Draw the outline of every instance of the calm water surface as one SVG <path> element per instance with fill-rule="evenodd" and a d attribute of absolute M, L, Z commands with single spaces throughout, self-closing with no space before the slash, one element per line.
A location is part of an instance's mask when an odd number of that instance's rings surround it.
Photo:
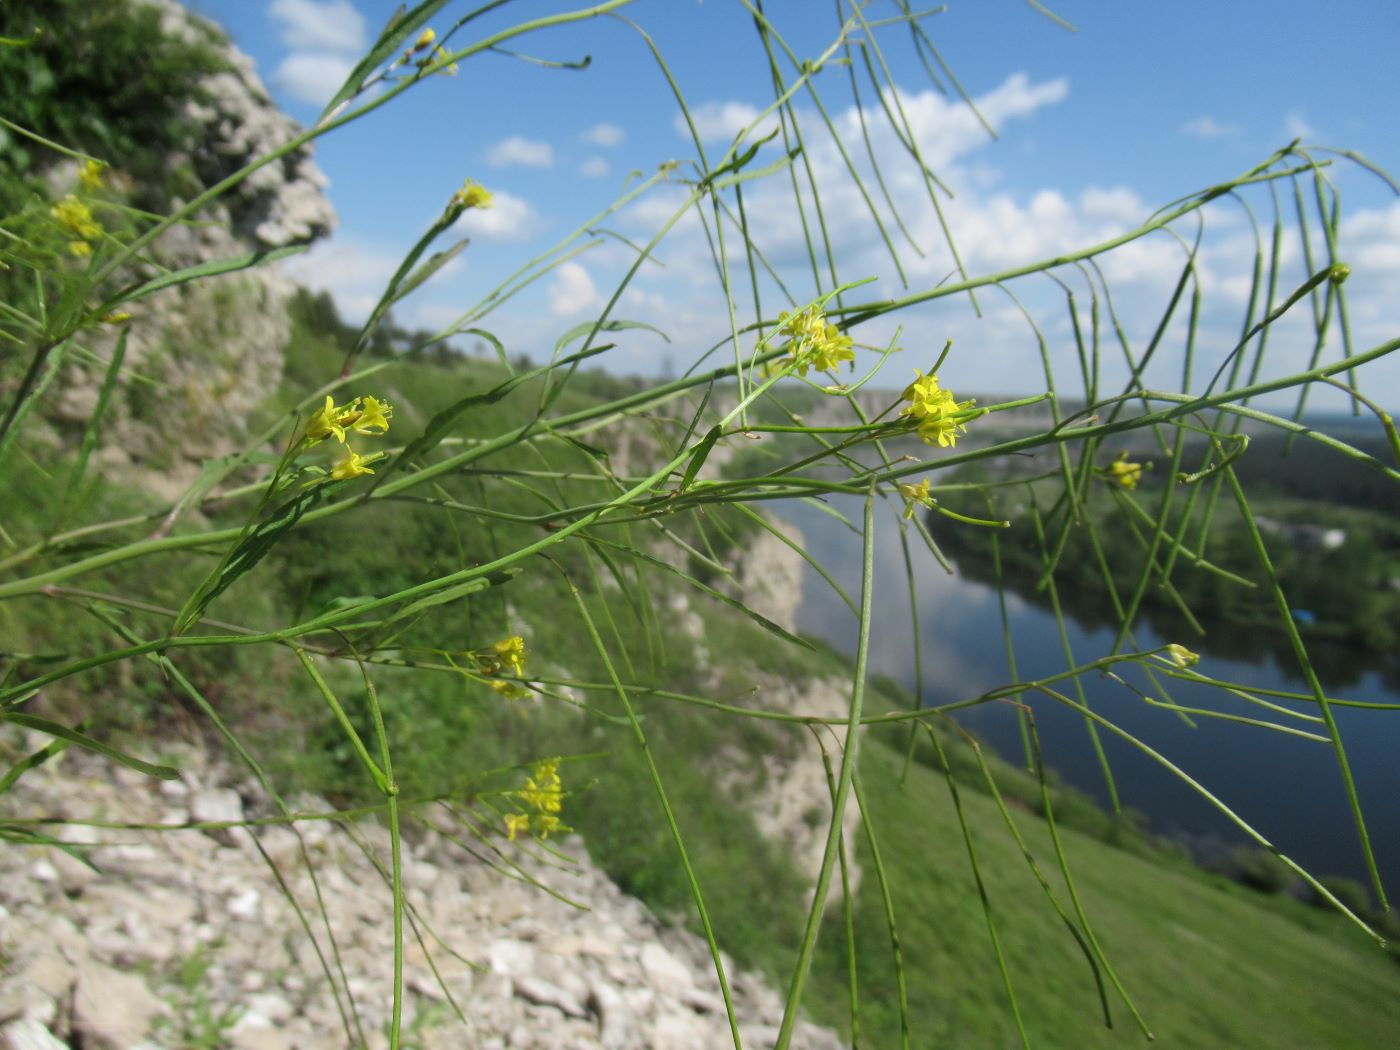
<path fill-rule="evenodd" d="M 1176 713 L 1149 706 L 1121 685 L 1093 674 L 1082 679 L 1089 706 L 1139 738 L 1184 770 L 1310 872 L 1365 878 L 1365 869 L 1337 764 L 1329 745 L 1208 717 L 1190 728 Z M 1010 681 L 996 591 L 989 586 L 944 572 L 913 533 L 910 547 L 918 586 L 925 705 L 967 699 Z M 1400 712 L 1334 708 L 1361 798 L 1371 840 L 1389 892 L 1400 892 Z M 1154 831 L 1184 840 L 1203 851 L 1245 839 L 1233 824 L 1166 768 L 1101 726 L 1099 732 L 1123 805 L 1146 813 Z M 876 513 L 875 572 L 870 667 L 916 691 L 913 642 L 904 564 L 895 512 L 881 506 Z M 1046 761 L 1068 782 L 1108 805 L 1109 793 L 1082 716 L 1046 697 L 1024 695 L 1034 709 Z M 793 503 L 782 506 L 781 515 L 803 532 L 806 548 L 858 603 L 861 585 L 861 539 L 840 520 L 810 505 Z M 1007 607 L 1020 679 L 1045 678 L 1067 667 L 1054 616 L 1007 592 Z M 853 654 L 858 627 L 849 610 L 809 566 L 798 628 Z M 1308 692 L 1299 675 L 1266 657 L 1255 663 L 1204 656 L 1196 669 L 1215 678 L 1256 686 Z M 1023 751 L 1015 710 L 1006 704 L 990 704 L 960 712 L 958 721 L 1007 758 L 1019 761 Z M 1175 702 L 1253 717 L 1268 717 L 1262 709 L 1207 687 L 1170 682 Z M 1110 654 L 1114 632 L 1106 629 L 1083 629 L 1070 619 L 1066 629 L 1076 665 Z M 1350 699 L 1400 703 L 1400 694 L 1383 686 L 1378 675 L 1368 673 L 1348 689 L 1328 692 Z M 863 511 L 862 498 L 836 496 L 828 504 L 859 525 Z M 1145 628 L 1135 633 L 1140 650 L 1167 642 Z M 1325 735 L 1323 726 L 1286 721 Z M 1074 697 L 1067 681 L 1058 688 Z"/>

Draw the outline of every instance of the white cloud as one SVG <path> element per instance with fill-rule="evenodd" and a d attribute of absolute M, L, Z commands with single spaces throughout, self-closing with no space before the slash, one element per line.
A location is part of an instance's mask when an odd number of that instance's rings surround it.
<path fill-rule="evenodd" d="M 1311 139 L 1316 136 L 1316 130 L 1306 121 L 1301 113 L 1295 110 L 1285 117 L 1285 129 L 1290 138 Z"/>
<path fill-rule="evenodd" d="M 702 141 L 729 140 L 758 117 L 759 110 L 750 104 L 732 100 L 723 102 L 712 101 L 691 109 L 691 117 Z M 678 113 L 673 120 L 673 125 L 678 134 L 690 138 L 690 130 L 683 116 Z M 777 126 L 776 119 L 770 117 L 763 125 L 756 129 L 752 137 L 761 138 L 768 134 Z"/>
<path fill-rule="evenodd" d="M 602 177 L 608 175 L 610 168 L 607 160 L 600 156 L 591 156 L 579 167 L 579 173 L 586 177 Z"/>
<path fill-rule="evenodd" d="M 359 54 L 367 48 L 364 19 L 349 0 L 270 0 L 268 16 L 281 24 L 280 38 L 283 44 L 296 51 L 315 51 Z"/>
<path fill-rule="evenodd" d="M 494 167 L 519 166 L 549 168 L 554 164 L 553 150 L 549 143 L 520 136 L 512 136 L 491 146 L 486 153 L 487 163 Z"/>
<path fill-rule="evenodd" d="M 473 209 L 466 212 L 453 227 L 464 235 L 499 241 L 516 241 L 527 237 L 537 230 L 539 217 L 531 205 L 523 199 L 503 191 L 493 191 L 494 206 L 488 209 Z"/>
<path fill-rule="evenodd" d="M 295 257 L 284 265 L 284 273 L 294 281 L 314 290 L 331 292 L 344 318 L 353 322 L 363 322 L 371 312 L 401 261 L 389 252 L 361 245 L 349 239 L 334 238 L 318 242 L 307 252 Z"/>
<path fill-rule="evenodd" d="M 322 52 L 293 52 L 285 57 L 273 73 L 272 80 L 275 85 L 299 101 L 315 105 L 324 105 L 347 79 L 354 67 L 354 61 L 348 57 Z"/>
<path fill-rule="evenodd" d="M 363 17 L 348 0 L 270 0 L 268 16 L 281 25 L 280 40 L 290 49 L 272 74 L 272 83 L 298 101 L 316 105 L 324 104 L 345 81 L 368 45 Z"/>
<path fill-rule="evenodd" d="M 600 122 L 582 133 L 581 138 L 586 142 L 599 148 L 612 148 L 620 145 L 626 140 L 626 134 L 623 128 L 607 122 Z"/>
<path fill-rule="evenodd" d="M 1220 121 L 1209 115 L 1202 115 L 1185 123 L 1180 129 L 1183 134 L 1204 140 L 1212 140 L 1237 137 L 1242 130 L 1235 124 Z"/>
<path fill-rule="evenodd" d="M 925 161 L 936 168 L 944 166 L 974 150 L 989 145 L 992 140 L 970 106 L 931 89 L 912 94 L 900 92 L 898 98 Z M 999 87 L 975 100 L 979 112 L 996 129 L 1012 119 L 1028 117 L 1039 109 L 1062 102 L 1069 94 L 1068 80 L 1063 77 L 1033 83 L 1025 73 L 1016 73 L 1007 78 Z M 854 107 L 849 107 L 838 125 L 846 142 L 859 141 L 861 120 Z M 896 140 L 887 123 L 881 122 L 872 128 L 886 151 L 896 148 Z M 894 95 L 887 93 L 887 98 L 893 107 Z M 866 119 L 871 121 L 871 113 L 867 110 Z"/>
<path fill-rule="evenodd" d="M 582 265 L 572 261 L 565 263 L 558 268 L 549 289 L 550 306 L 551 312 L 558 316 L 566 316 L 579 313 L 600 304 L 601 299 L 589 274 Z"/>

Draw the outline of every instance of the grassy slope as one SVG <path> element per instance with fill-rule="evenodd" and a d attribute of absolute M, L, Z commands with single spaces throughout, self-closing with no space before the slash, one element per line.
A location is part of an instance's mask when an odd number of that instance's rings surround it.
<path fill-rule="evenodd" d="M 1072 872 L 1101 944 L 1163 1047 L 1375 1047 L 1390 1044 L 1400 1023 L 1400 972 L 1386 954 L 1332 916 L 1298 915 L 1300 921 L 1258 905 L 1250 894 L 1144 860 L 1070 831 L 1061 831 Z M 952 804 L 942 776 L 915 765 L 906 791 L 897 786 L 903 758 L 874 741 L 861 761 L 866 795 L 891 884 L 905 962 L 916 1046 L 1013 1046 L 1017 1038 Z M 1089 967 L 1047 903 L 989 796 L 965 790 L 961 793 L 1026 1025 L 1036 1046 L 1089 1047 L 1143 1042 L 1122 1004 L 1112 1000 L 1116 1029 L 1104 1029 Z M 859 953 L 867 1046 L 896 1046 L 898 1028 L 882 907 L 868 866 L 858 905 Z M 838 927 L 827 928 L 820 967 L 822 993 L 809 997 L 829 1020 L 840 1014 L 845 965 Z M 1034 855 L 1068 907 L 1044 821 L 1025 813 L 1014 813 Z"/>

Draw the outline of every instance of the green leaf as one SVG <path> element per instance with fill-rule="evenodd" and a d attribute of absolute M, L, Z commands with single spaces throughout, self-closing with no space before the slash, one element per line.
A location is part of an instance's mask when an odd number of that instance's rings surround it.
<path fill-rule="evenodd" d="M 599 324 L 595 322 L 585 322 L 570 329 L 559 338 L 555 345 L 556 353 L 581 336 L 593 332 L 594 330 L 611 332 L 629 329 L 645 329 L 660 335 L 666 342 L 670 342 L 669 336 L 661 330 L 647 323 L 627 320 L 609 320 Z"/>
<path fill-rule="evenodd" d="M 17 762 L 0 781 L 0 794 L 7 792 L 25 773 L 41 765 L 70 746 L 71 742 L 65 739 L 56 739 Z M 75 726 L 75 730 L 84 730 L 87 725 L 87 719 Z"/>
<path fill-rule="evenodd" d="M 305 251 L 309 245 L 299 244 L 258 251 L 241 257 L 210 261 L 162 275 L 144 283 L 124 290 L 110 299 L 95 311 L 100 314 L 109 312 L 116 306 L 144 298 L 160 290 L 192 281 L 242 270 L 287 258 Z"/>
<path fill-rule="evenodd" d="M 497 336 L 485 330 L 476 328 L 468 328 L 459 330 L 453 334 L 474 335 L 479 337 L 490 343 L 507 373 L 513 375 L 513 369 L 510 364 L 505 346 Z"/>
<path fill-rule="evenodd" d="M 722 431 L 720 425 L 714 425 L 697 446 L 692 456 L 677 491 L 684 492 L 691 484 L 709 456 Z"/>
<path fill-rule="evenodd" d="M 392 301 L 397 302 L 408 296 L 411 292 L 431 278 L 445 265 L 460 254 L 469 243 L 469 239 L 464 238 L 445 250 L 433 254 L 407 277 L 393 292 Z"/>
<path fill-rule="evenodd" d="M 121 331 L 116 344 L 98 396 L 98 401 L 90 417 L 82 439 L 77 459 L 72 469 L 61 501 L 59 514 L 52 527 L 52 533 L 60 532 L 73 510 L 89 458 L 98 445 L 102 420 L 105 415 L 125 357 L 129 328 L 124 326 Z"/>
<path fill-rule="evenodd" d="M 510 569 L 491 573 L 448 588 L 414 602 L 395 612 L 384 623 L 388 624 L 409 617 L 432 607 L 454 601 L 464 596 L 507 583 L 519 573 L 519 569 Z"/>
<path fill-rule="evenodd" d="M 317 120 L 317 124 L 321 123 L 356 93 L 371 73 L 405 44 L 411 36 L 416 36 L 421 27 L 447 4 L 448 0 L 425 0 L 406 13 L 401 5 L 390 19 L 373 47 L 353 69 L 345 82 L 331 99 Z"/>
<path fill-rule="evenodd" d="M 172 767 L 152 764 L 131 756 L 79 731 L 42 717 L 12 711 L 0 713 L 0 721 L 5 721 L 50 735 L 95 752 L 121 764 L 150 776 L 165 780 L 178 779 L 179 772 Z"/>
<path fill-rule="evenodd" d="M 335 482 L 329 482 L 309 489 L 276 509 L 269 518 L 258 525 L 241 541 L 230 555 L 219 574 L 194 595 L 181 612 L 174 633 L 180 633 L 196 622 L 203 611 L 215 598 L 240 578 L 248 573 L 327 491 L 339 487 Z"/>
<path fill-rule="evenodd" d="M 48 846 L 60 849 L 96 873 L 104 874 L 78 846 L 31 828 L 13 825 L 0 824 L 0 840 L 19 844 Z"/>

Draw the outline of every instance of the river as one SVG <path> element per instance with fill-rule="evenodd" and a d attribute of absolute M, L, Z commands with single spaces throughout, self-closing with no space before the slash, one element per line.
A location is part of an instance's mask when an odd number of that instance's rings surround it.
<path fill-rule="evenodd" d="M 1089 705 L 1178 765 L 1289 856 L 1315 875 L 1341 875 L 1369 881 L 1337 762 L 1330 745 L 1217 718 L 1197 718 L 1193 729 L 1175 712 L 1150 706 L 1125 687 L 1096 673 L 1081 678 Z M 910 547 L 917 584 L 926 706 L 971 698 L 1010 681 L 995 588 L 944 572 L 911 529 Z M 1199 856 L 1246 839 L 1236 826 L 1181 779 L 1127 742 L 1100 727 L 1099 732 L 1123 805 L 1145 813 L 1152 831 L 1186 842 Z M 1400 712 L 1333 707 L 1388 893 L 1400 892 Z M 883 504 L 876 511 L 874 602 L 869 660 L 870 672 L 888 674 L 915 692 L 915 658 L 905 571 L 896 513 Z M 1042 695 L 1024 695 L 1034 710 L 1046 761 L 1067 783 L 1109 805 L 1106 782 L 1082 715 Z M 809 504 L 788 503 L 779 512 L 803 533 L 806 549 L 858 603 L 861 584 L 861 538 L 837 518 Z M 1020 680 L 1036 679 L 1063 671 L 1067 666 L 1054 616 L 1007 592 L 1007 611 Z M 1298 673 L 1266 656 L 1255 662 L 1215 658 L 1191 639 L 1161 639 L 1145 627 L 1135 633 L 1141 651 L 1175 640 L 1203 652 L 1196 670 L 1218 679 L 1260 687 L 1308 692 Z M 807 567 L 797 626 L 850 654 L 856 647 L 857 625 L 849 610 L 815 571 Z M 958 722 L 1011 761 L 1024 760 L 1016 710 L 1008 704 L 992 703 L 958 712 Z M 1216 689 L 1183 682 L 1168 682 L 1176 703 L 1265 719 L 1269 713 Z M 1071 617 L 1065 625 L 1075 664 L 1110 654 L 1113 631 L 1080 627 Z M 1348 699 L 1400 704 L 1400 696 L 1369 672 L 1340 695 Z M 861 521 L 863 498 L 837 495 L 828 504 L 857 525 Z M 1324 727 L 1280 719 L 1326 735 Z M 1074 696 L 1069 682 L 1059 688 Z"/>

